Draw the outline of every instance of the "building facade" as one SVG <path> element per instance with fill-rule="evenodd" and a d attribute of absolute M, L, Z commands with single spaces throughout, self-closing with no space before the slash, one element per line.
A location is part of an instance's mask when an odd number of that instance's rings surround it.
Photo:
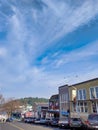
<path fill-rule="evenodd" d="M 56 95 L 52 95 L 49 100 L 49 107 L 48 112 L 48 116 L 51 117 L 59 118 L 59 94 L 54 94 Z"/>
<path fill-rule="evenodd" d="M 38 118 L 46 118 L 46 114 L 48 110 L 49 104 L 47 103 L 34 103 L 34 110 L 33 108 L 34 112 L 34 116 Z"/>
<path fill-rule="evenodd" d="M 59 103 L 60 115 L 60 119 L 64 118 L 69 115 L 69 111 L 70 113 L 69 108 L 70 110 L 69 105 L 69 94 L 68 85 L 63 85 L 65 86 L 60 86 L 59 89 Z"/>
<path fill-rule="evenodd" d="M 79 83 L 71 85 L 70 87 L 69 85 L 69 94 L 70 110 L 70 116 L 78 116 L 85 119 L 87 118 L 88 114 L 93 113 L 98 113 L 98 78 L 94 78 L 96 79 L 93 79 Z"/>

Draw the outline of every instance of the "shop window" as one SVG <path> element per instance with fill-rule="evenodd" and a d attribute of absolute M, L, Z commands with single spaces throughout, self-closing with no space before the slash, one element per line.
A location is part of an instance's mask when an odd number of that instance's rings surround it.
<path fill-rule="evenodd" d="M 77 108 L 78 112 L 88 112 L 88 109 L 87 102 L 78 102 Z"/>
<path fill-rule="evenodd" d="M 98 113 L 98 102 L 96 102 L 92 101 L 92 112 L 94 113 Z"/>

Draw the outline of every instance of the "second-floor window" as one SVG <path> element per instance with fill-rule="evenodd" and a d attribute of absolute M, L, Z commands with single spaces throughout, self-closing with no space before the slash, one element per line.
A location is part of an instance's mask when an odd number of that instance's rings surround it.
<path fill-rule="evenodd" d="M 79 91 L 78 89 L 77 98 L 79 100 L 85 100 L 86 98 L 86 90 L 84 89 L 80 89 Z"/>
<path fill-rule="evenodd" d="M 90 90 L 90 97 L 91 99 L 95 99 L 98 98 L 98 86 L 96 87 L 91 87 Z"/>
<path fill-rule="evenodd" d="M 65 93 L 61 94 L 60 95 L 60 102 L 64 102 L 68 101 L 68 93 L 63 94 Z"/>

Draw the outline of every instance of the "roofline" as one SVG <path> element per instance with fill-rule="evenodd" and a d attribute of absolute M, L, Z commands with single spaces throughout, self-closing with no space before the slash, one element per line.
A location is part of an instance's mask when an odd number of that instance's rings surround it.
<path fill-rule="evenodd" d="M 60 94 L 53 94 L 55 95 L 51 95 L 51 97 L 54 96 L 58 96 Z"/>
<path fill-rule="evenodd" d="M 59 86 L 59 88 L 66 87 L 68 87 L 68 84 L 64 84 L 66 85 Z"/>
<path fill-rule="evenodd" d="M 78 83 L 67 86 L 70 87 L 82 84 L 87 83 L 91 81 L 93 81 L 98 80 L 98 78 L 93 78 L 95 79 L 92 79 L 85 81 Z"/>

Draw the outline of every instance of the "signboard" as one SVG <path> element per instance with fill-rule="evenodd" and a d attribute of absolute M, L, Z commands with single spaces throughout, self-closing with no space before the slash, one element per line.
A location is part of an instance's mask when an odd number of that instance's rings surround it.
<path fill-rule="evenodd" d="M 61 111 L 61 114 L 64 116 L 66 116 L 70 114 L 66 111 Z"/>
<path fill-rule="evenodd" d="M 26 112 L 25 115 L 25 117 L 32 117 L 33 115 L 33 113 L 31 112 Z"/>

